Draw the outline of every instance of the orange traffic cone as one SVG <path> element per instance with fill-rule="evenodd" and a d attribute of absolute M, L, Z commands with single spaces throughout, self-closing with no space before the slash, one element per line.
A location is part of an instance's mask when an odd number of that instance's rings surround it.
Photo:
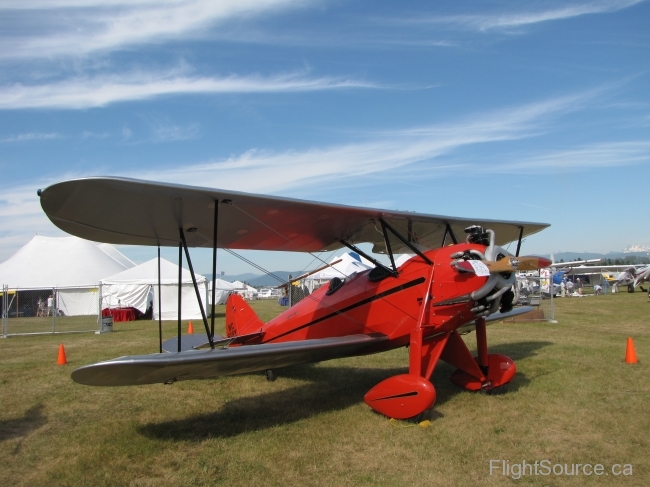
<path fill-rule="evenodd" d="M 65 351 L 64 346 L 62 343 L 59 348 L 57 364 L 60 365 L 66 365 L 67 363 L 66 355 Z"/>
<path fill-rule="evenodd" d="M 628 363 L 633 364 L 638 362 L 632 337 L 628 337 L 627 342 L 625 362 Z"/>
<path fill-rule="evenodd" d="M 190 334 L 194 334 L 193 326 L 191 320 L 188 325 L 188 329 L 187 333 Z"/>

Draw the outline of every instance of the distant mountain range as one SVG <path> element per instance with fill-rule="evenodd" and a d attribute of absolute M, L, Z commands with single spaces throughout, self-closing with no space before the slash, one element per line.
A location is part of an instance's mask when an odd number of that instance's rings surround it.
<path fill-rule="evenodd" d="M 626 247 L 623 251 L 623 253 L 631 253 L 646 252 L 644 253 L 650 252 L 650 246 L 636 245 L 631 245 Z"/>

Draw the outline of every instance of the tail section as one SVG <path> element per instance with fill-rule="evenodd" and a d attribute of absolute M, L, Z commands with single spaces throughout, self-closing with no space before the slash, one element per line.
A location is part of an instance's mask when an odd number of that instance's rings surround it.
<path fill-rule="evenodd" d="M 233 293 L 228 298 L 226 305 L 226 331 L 227 337 L 232 337 L 246 335 L 253 333 L 261 332 L 264 322 L 258 318 L 254 311 L 239 294 Z"/>

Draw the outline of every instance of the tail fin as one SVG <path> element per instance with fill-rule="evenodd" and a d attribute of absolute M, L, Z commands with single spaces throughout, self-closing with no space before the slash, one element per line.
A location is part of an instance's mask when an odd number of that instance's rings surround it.
<path fill-rule="evenodd" d="M 258 318 L 254 311 L 239 294 L 233 293 L 228 298 L 226 305 L 226 331 L 227 337 L 231 337 L 245 335 L 261 331 L 264 322 Z"/>

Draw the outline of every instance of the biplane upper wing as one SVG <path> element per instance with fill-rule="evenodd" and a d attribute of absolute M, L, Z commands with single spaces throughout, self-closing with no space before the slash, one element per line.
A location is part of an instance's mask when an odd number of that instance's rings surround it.
<path fill-rule="evenodd" d="M 464 218 L 357 207 L 246 193 L 120 178 L 97 177 L 64 181 L 39 191 L 42 208 L 54 224 L 66 232 L 90 240 L 115 244 L 177 246 L 179 241 L 179 228 L 183 228 L 188 247 L 212 247 L 216 202 L 218 203 L 217 244 L 220 248 L 311 252 L 334 250 L 342 247 L 341 240 L 351 243 L 372 243 L 376 247 L 373 251 L 382 253 L 385 248 L 383 236 L 378 230 L 381 218 L 407 238 L 427 248 L 440 247 L 449 227 L 459 239 L 464 239 L 463 228 L 474 224 L 493 229 L 499 246 L 529 235 L 546 228 L 549 224 Z M 396 238 L 390 237 L 394 253 L 405 246 Z"/>
<path fill-rule="evenodd" d="M 182 380 L 201 379 L 266 370 L 301 364 L 311 363 L 363 353 L 372 346 L 387 340 L 387 336 L 355 335 L 290 342 L 241 346 L 230 348 L 207 350 L 195 350 L 176 353 L 165 353 L 135 356 L 127 356 L 82 367 L 73 371 L 72 377 L 75 382 L 87 385 L 106 386 L 138 385 L 160 383 L 169 383 Z"/>

